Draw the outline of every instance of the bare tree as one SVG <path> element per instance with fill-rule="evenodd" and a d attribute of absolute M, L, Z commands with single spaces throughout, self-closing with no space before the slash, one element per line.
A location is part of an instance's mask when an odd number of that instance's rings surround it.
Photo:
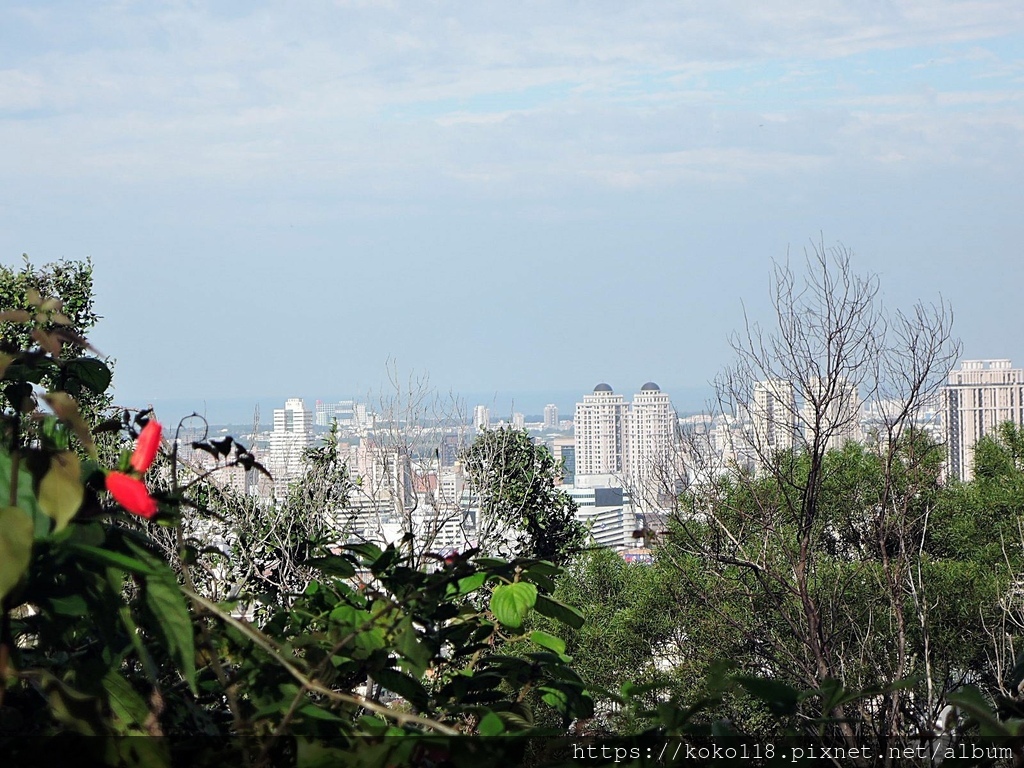
<path fill-rule="evenodd" d="M 403 377 L 394 362 L 389 361 L 387 368 L 388 385 L 376 398 L 373 420 L 361 430 L 359 446 L 349 461 L 350 474 L 354 481 L 346 509 L 339 514 L 340 528 L 348 538 L 381 541 L 404 541 L 417 562 L 434 559 L 456 539 L 466 542 L 474 533 L 465 527 L 467 515 L 461 503 L 459 482 L 449 483 L 447 475 L 457 471 L 444 458 L 459 454 L 467 445 L 467 420 L 464 407 L 453 394 L 441 395 L 431 387 L 428 375 L 412 373 Z"/>
<path fill-rule="evenodd" d="M 772 286 L 775 315 L 771 329 L 749 319 L 731 341 L 737 362 L 718 378 L 713 428 L 691 436 L 686 457 L 692 481 L 669 552 L 698 560 L 717 589 L 701 592 L 708 611 L 732 627 L 744 648 L 743 663 L 795 685 L 816 690 L 832 679 L 854 688 L 878 687 L 879 693 L 855 703 L 837 703 L 821 714 L 833 720 L 838 743 L 848 746 L 901 744 L 934 721 L 941 702 L 930 681 L 925 694 L 892 686 L 914 674 L 930 678 L 928 636 L 928 585 L 917 566 L 928 516 L 928 492 L 939 481 L 934 452 L 917 434 L 918 414 L 937 391 L 957 355 L 959 346 L 951 337 L 952 314 L 946 304 L 917 305 L 908 313 L 886 311 L 878 300 L 878 278 L 854 273 L 849 249 L 816 243 L 805 253 L 806 271 L 797 275 L 788 263 L 775 265 Z M 871 479 L 845 474 L 836 453 L 849 443 L 860 444 Z M 884 416 L 869 435 L 860 433 L 860 401 L 878 401 Z"/>

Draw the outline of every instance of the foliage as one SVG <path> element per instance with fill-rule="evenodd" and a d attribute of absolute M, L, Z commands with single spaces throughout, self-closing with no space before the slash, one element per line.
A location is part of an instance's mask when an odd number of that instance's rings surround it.
<path fill-rule="evenodd" d="M 479 517 L 477 525 L 482 545 L 503 551 L 511 543 L 512 551 L 519 556 L 535 557 L 561 562 L 583 545 L 583 532 L 577 520 L 575 502 L 554 484 L 560 476 L 558 465 L 545 446 L 534 444 L 527 431 L 507 427 L 481 432 L 462 458 L 472 486 L 479 499 Z"/>
<path fill-rule="evenodd" d="M 52 390 L 66 392 L 75 398 L 80 410 L 89 418 L 98 417 L 111 403 L 106 391 L 110 383 L 111 371 L 108 363 L 85 354 L 89 349 L 85 338 L 99 319 L 94 309 L 92 262 L 62 261 L 36 268 L 25 255 L 22 267 L 18 270 L 0 264 L 0 307 L 6 319 L 22 322 L 0 323 L 0 355 L 10 355 L 37 345 L 65 363 L 57 366 L 33 365 L 31 382 Z M 18 408 L 18 399 L 29 394 L 24 387 L 12 388 L 8 385 L 2 393 L 8 407 Z"/>
<path fill-rule="evenodd" d="M 21 387 L 32 396 L 10 398 L 2 416 L 4 441 L 0 448 L 0 598 L 0 751 L 20 765 L 51 760 L 68 748 L 79 763 L 167 765 L 190 754 L 189 761 L 254 765 L 311 764 L 356 756 L 367 766 L 417 760 L 416 750 L 443 750 L 457 764 L 480 761 L 479 751 L 442 737 L 509 734 L 490 748 L 506 756 L 523 752 L 519 734 L 533 733 L 533 713 L 525 694 L 533 691 L 567 723 L 592 713 L 592 701 L 556 634 L 523 629 L 534 612 L 576 625 L 579 614 L 550 596 L 558 568 L 542 559 L 503 561 L 468 552 L 419 569 L 399 546 L 333 545 L 326 536 L 304 537 L 305 529 L 276 538 L 236 539 L 229 561 L 256 557 L 285 545 L 295 570 L 286 580 L 270 577 L 257 558 L 251 565 L 261 576 L 232 595 L 205 596 L 195 585 L 208 552 L 201 528 L 194 539 L 182 528 L 183 511 L 218 522 L 228 519 L 211 508 L 209 473 L 186 470 L 177 462 L 177 442 L 144 480 L 160 448 L 159 428 L 147 413 L 89 425 L 71 394 L 53 389 L 83 358 L 63 358 L 45 316 L 9 312 L 3 320 L 24 325 L 25 347 L 5 352 L 1 376 L 9 392 Z M 282 510 L 323 517 L 323 506 L 343 501 L 347 487 L 336 482 L 296 487 Z M 223 468 L 261 469 L 245 448 L 227 438 L 196 443 Z M 94 431 L 122 430 L 138 444 L 106 467 L 95 450 Z M 314 452 L 311 472 L 340 477 L 337 455 L 328 444 Z M 45 297 L 32 297 L 39 314 L 61 311 Z M 251 621 L 253 600 L 266 604 L 258 625 Z M 110 377 L 85 382 L 103 396 Z M 50 406 L 50 413 L 36 410 L 35 392 Z"/>
<path fill-rule="evenodd" d="M 630 728 L 627 712 L 611 706 L 617 693 L 627 684 L 658 691 L 661 697 L 668 691 L 682 692 L 675 684 L 676 671 L 685 661 L 681 652 L 690 630 L 687 596 L 676 591 L 670 572 L 662 561 L 651 565 L 628 563 L 610 550 L 595 550 L 582 555 L 569 564 L 559 580 L 555 596 L 566 604 L 578 606 L 585 620 L 581 626 L 563 629 L 567 654 L 574 659 L 578 673 L 591 685 L 598 700 L 599 721 L 588 725 L 589 730 L 620 733 Z M 653 697 L 647 696 L 647 704 L 653 703 Z"/>
<path fill-rule="evenodd" d="M 841 452 L 782 452 L 772 458 L 784 472 L 733 475 L 693 489 L 650 566 L 631 565 L 604 551 L 554 565 L 580 544 L 571 502 L 554 487 L 551 455 L 517 431 L 486 433 L 466 456 L 486 513 L 519 534 L 520 556 L 508 562 L 474 550 L 443 557 L 415 553 L 407 540 L 386 547 L 333 540 L 327 514 L 345 503 L 350 486 L 332 441 L 312 451 L 310 472 L 280 507 L 264 507 L 211 482 L 218 472 L 262 470 L 252 453 L 231 438 L 197 441 L 192 448 L 215 459 L 212 468 L 186 467 L 150 412 L 100 422 L 58 385 L 77 380 L 81 397 L 106 398 L 110 371 L 84 344 L 74 357 L 51 324 L 62 309 L 43 294 L 26 297 L 36 312 L 6 310 L 1 323 L 14 324 L 0 362 L 5 399 L 0 414 L 0 750 L 9 765 L 346 765 L 610 764 L 693 765 L 688 749 L 733 749 L 737 758 L 699 762 L 752 765 L 796 758 L 795 750 L 838 745 L 845 725 L 867 746 L 955 738 L 1009 746 L 1020 756 L 1024 663 L 1012 654 L 1024 623 L 1016 580 L 1020 559 L 1009 542 L 1020 519 L 1015 469 L 1001 459 L 974 484 L 941 486 L 936 446 L 910 428 L 870 447 L 847 445 Z M 1001 560 L 989 558 L 991 532 L 970 518 L 993 503 L 1007 513 L 999 532 Z M 828 674 L 816 666 L 804 625 L 813 607 Z M 894 706 L 908 729 L 900 742 L 877 725 Z M 933 728 L 935 704 L 953 708 L 954 728 Z M 108 457 L 96 450 L 96 434 L 109 434 L 119 449 Z M 794 499 L 814 485 L 814 514 Z"/>

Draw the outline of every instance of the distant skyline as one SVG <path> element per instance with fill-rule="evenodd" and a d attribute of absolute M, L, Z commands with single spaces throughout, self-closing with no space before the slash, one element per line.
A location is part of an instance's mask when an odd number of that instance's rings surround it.
<path fill-rule="evenodd" d="M 160 398 L 130 405 L 141 407 L 152 405 L 167 423 L 172 423 L 194 412 L 204 416 L 213 424 L 230 424 L 247 427 L 252 423 L 255 409 L 259 407 L 261 424 L 268 425 L 272 422 L 273 409 L 282 407 L 287 397 L 302 397 L 308 409 L 313 410 L 317 399 L 329 402 L 348 400 L 367 403 L 370 410 L 379 410 L 381 393 L 367 393 L 328 397 L 293 393 L 279 397 L 266 396 L 251 398 Z M 558 407 L 560 420 L 573 419 L 575 404 L 592 391 L 593 385 L 576 390 L 544 390 L 521 392 L 508 391 L 447 393 L 434 392 L 438 399 L 440 413 L 449 414 L 453 402 L 462 407 L 461 413 L 469 424 L 474 406 L 483 405 L 490 409 L 491 423 L 510 422 L 514 411 L 542 420 L 544 406 L 552 402 Z M 673 405 L 681 414 L 703 411 L 713 393 L 713 389 L 709 386 L 692 388 L 663 388 L 670 397 Z M 614 389 L 631 399 L 645 381 L 631 387 Z"/>
<path fill-rule="evenodd" d="M 727 339 L 744 317 L 768 318 L 771 260 L 799 261 L 811 240 L 850 247 L 856 271 L 877 273 L 888 308 L 944 298 L 952 307 L 965 358 L 1024 358 L 1020 318 L 1024 192 L 1024 6 L 1012 0 L 906 0 L 883 4 L 774 2 L 417 3 L 340 0 L 334 4 L 0 2 L 0 262 L 94 258 L 99 324 L 92 341 L 116 360 L 117 402 L 127 406 L 171 400 L 214 401 L 385 390 L 390 369 L 404 377 L 429 375 L 433 390 L 478 393 L 584 392 L 601 380 L 628 394 L 651 378 L 672 394 L 701 390 L 731 359 Z"/>

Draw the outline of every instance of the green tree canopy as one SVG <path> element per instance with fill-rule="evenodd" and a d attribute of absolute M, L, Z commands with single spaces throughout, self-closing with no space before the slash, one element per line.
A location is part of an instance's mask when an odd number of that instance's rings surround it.
<path fill-rule="evenodd" d="M 508 546 L 517 556 L 538 558 L 561 562 L 583 545 L 583 530 L 576 518 L 577 506 L 570 496 L 556 487 L 555 482 L 560 477 L 559 466 L 545 446 L 535 444 L 525 430 L 503 427 L 482 432 L 462 457 L 469 478 L 479 503 L 479 518 L 477 522 L 481 546 L 502 551 Z"/>

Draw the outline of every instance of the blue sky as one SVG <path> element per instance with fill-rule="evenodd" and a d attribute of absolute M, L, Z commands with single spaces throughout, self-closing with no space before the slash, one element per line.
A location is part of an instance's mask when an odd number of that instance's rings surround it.
<path fill-rule="evenodd" d="M 118 398 L 127 406 L 160 399 L 359 395 L 386 381 L 388 360 L 404 372 L 426 373 L 440 391 L 505 392 L 588 389 L 602 379 L 629 393 L 651 378 L 668 388 L 701 387 L 731 360 L 726 340 L 748 311 L 767 313 L 769 267 L 820 238 L 852 248 L 858 270 L 879 273 L 886 304 L 895 308 L 941 296 L 952 304 L 966 357 L 1009 357 L 1024 366 L 1020 311 L 1024 222 L 1024 6 L 1012 0 L 850 2 L 619 2 L 470 3 L 353 1 L 329 3 L 0 3 L 0 260 L 94 258 L 101 325 L 93 338 L 116 359 Z"/>

